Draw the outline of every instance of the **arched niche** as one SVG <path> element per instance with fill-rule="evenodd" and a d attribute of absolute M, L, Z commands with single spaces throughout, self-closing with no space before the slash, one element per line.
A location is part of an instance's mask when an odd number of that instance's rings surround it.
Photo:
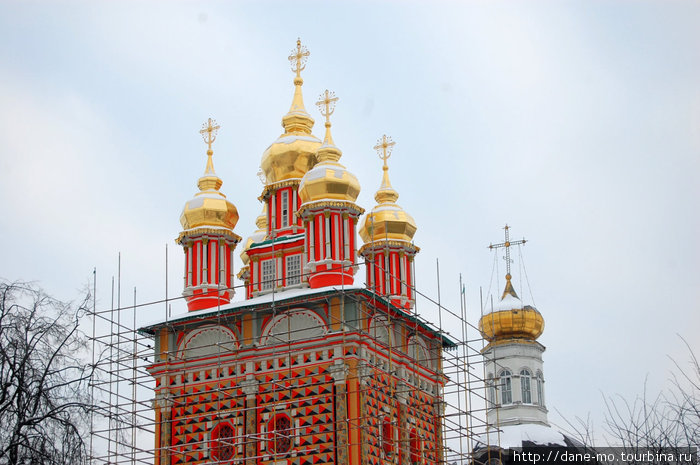
<path fill-rule="evenodd" d="M 430 351 L 425 341 L 420 336 L 412 335 L 409 339 L 407 345 L 408 349 L 407 353 L 421 365 L 432 369 L 434 366 L 434 360 L 430 355 Z"/>
<path fill-rule="evenodd" d="M 178 353 L 179 358 L 189 360 L 218 356 L 224 356 L 229 354 L 237 349 L 238 345 L 236 337 L 232 330 L 222 326 L 214 325 L 193 329 L 188 333 L 181 343 Z"/>
<path fill-rule="evenodd" d="M 327 325 L 319 315 L 312 311 L 304 309 L 295 309 L 275 317 L 265 325 L 260 341 L 261 345 L 274 345 L 292 342 L 299 342 L 324 336 L 327 332 Z"/>

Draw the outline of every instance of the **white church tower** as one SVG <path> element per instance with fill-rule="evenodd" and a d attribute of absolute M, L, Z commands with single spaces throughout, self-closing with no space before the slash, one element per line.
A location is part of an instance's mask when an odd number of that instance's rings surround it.
<path fill-rule="evenodd" d="M 509 227 L 505 225 L 505 242 L 489 246 L 493 249 L 504 248 L 507 265 L 506 284 L 500 300 L 480 319 L 479 328 L 488 345 L 483 349 L 483 353 L 487 379 L 487 424 L 502 427 L 513 425 L 530 424 L 548 426 L 547 411 L 545 404 L 543 362 L 542 357 L 545 347 L 537 341 L 544 329 L 544 319 L 537 309 L 529 305 L 525 305 L 516 293 L 511 282 L 510 265 L 510 246 L 524 244 L 526 240 L 509 241 Z"/>

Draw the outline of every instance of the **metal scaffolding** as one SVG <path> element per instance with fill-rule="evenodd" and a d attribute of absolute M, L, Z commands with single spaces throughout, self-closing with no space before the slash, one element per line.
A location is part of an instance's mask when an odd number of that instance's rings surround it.
<path fill-rule="evenodd" d="M 164 314 L 163 325 L 170 325 L 169 306 L 183 297 L 139 303 L 134 289 L 132 302 L 127 306 L 121 301 L 120 280 L 112 278 L 112 297 L 110 308 L 93 308 L 90 314 L 92 329 L 91 343 L 96 371 L 91 383 L 93 398 L 101 408 L 90 419 L 90 462 L 94 464 L 153 464 L 159 455 L 186 454 L 181 447 L 158 451 L 156 432 L 154 377 L 146 369 L 154 360 L 154 341 L 147 333 L 137 331 L 137 312 L 148 311 L 153 314 Z M 483 355 L 484 341 L 477 326 L 468 320 L 465 286 L 460 275 L 458 308 L 450 308 L 442 302 L 438 265 L 437 295 L 429 296 L 414 288 L 418 301 L 410 312 L 414 324 L 431 328 L 438 336 L 453 341 L 451 349 L 429 351 L 427 361 L 445 381 L 443 391 L 435 393 L 442 405 L 424 407 L 437 408 L 442 431 L 432 443 L 423 441 L 416 452 L 418 440 L 408 431 L 398 431 L 396 435 L 400 456 L 402 446 L 415 458 L 415 452 L 419 455 L 418 463 L 427 463 L 423 456 L 434 456 L 432 463 L 466 465 L 474 462 L 472 452 L 477 444 L 494 431 L 486 421 L 487 400 Z M 420 381 L 416 379 L 400 380 L 400 372 L 393 367 L 395 351 L 391 317 L 389 313 L 386 335 L 364 330 L 358 322 L 367 315 L 359 315 L 356 321 L 347 320 L 343 313 L 341 324 L 343 332 L 360 332 L 363 338 L 374 339 L 373 344 L 384 348 L 385 357 L 375 356 L 361 373 L 362 377 L 382 378 L 378 375 L 388 375 L 385 387 L 393 397 Z M 238 459 L 219 462 L 210 457 L 205 463 L 246 463 L 250 459 L 260 459 L 264 457 L 248 455 L 250 442 L 268 442 L 265 458 L 269 459 L 278 449 L 277 442 L 293 441 L 301 427 L 293 424 L 273 434 L 246 435 L 243 428 L 234 428 L 233 435 L 218 443 L 217 447 L 233 447 Z M 259 408 L 237 398 L 236 390 L 220 381 L 208 394 L 216 396 L 221 405 L 235 403 L 236 415 L 227 410 L 227 417 L 239 426 L 243 423 L 246 410 Z M 326 426 L 331 433 L 346 427 L 349 439 L 368 435 L 352 434 L 354 429 L 377 435 L 377 418 L 360 418 L 358 422 L 341 423 L 329 417 Z M 288 325 L 286 335 L 275 334 L 279 341 L 276 357 L 285 357 L 291 361 L 297 354 L 292 342 L 300 342 L 294 335 L 297 330 Z M 289 383 L 272 380 L 264 386 L 266 392 L 283 399 L 283 391 L 291 388 Z M 209 348 L 221 358 L 241 350 L 220 341 L 211 343 Z M 339 286 L 336 293 L 344 299 L 357 299 L 355 294 Z M 187 402 L 187 396 L 173 395 L 169 401 L 176 406 Z M 370 383 L 361 378 L 358 388 L 364 396 Z M 277 304 L 274 298 L 264 308 L 276 314 Z M 437 315 L 437 321 L 430 322 L 420 317 L 421 313 Z M 225 327 L 228 316 L 221 311 L 218 322 Z M 287 379 L 291 379 L 292 363 L 286 363 L 290 373 Z M 408 408 L 421 409 L 422 405 L 414 404 Z M 395 456 L 386 463 L 399 463 Z M 168 354 L 176 358 L 176 347 Z M 344 447 L 357 445 L 350 440 Z M 297 444 L 297 453 L 304 452 Z M 373 308 L 370 300 L 367 307 Z"/>

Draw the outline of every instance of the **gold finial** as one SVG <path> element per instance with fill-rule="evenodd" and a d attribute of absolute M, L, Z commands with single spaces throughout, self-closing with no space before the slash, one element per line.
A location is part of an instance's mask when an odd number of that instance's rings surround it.
<path fill-rule="evenodd" d="M 330 117 L 333 113 L 335 108 L 335 104 L 340 98 L 336 97 L 334 92 L 326 90 L 319 96 L 319 100 L 315 103 L 319 108 L 320 113 L 326 118 L 326 125 L 330 127 Z"/>
<path fill-rule="evenodd" d="M 393 147 L 396 143 L 389 136 L 383 135 L 379 140 L 378 138 L 377 144 L 373 148 L 378 152 L 379 156 L 383 161 L 383 170 L 386 171 L 388 170 L 388 166 L 387 161 L 390 158 Z"/>
<path fill-rule="evenodd" d="M 296 74 L 296 78 L 300 80 L 300 72 L 305 69 L 306 62 L 310 54 L 306 47 L 301 44 L 300 37 L 297 40 L 296 50 L 293 49 L 289 57 L 288 57 L 293 70 Z"/>
<path fill-rule="evenodd" d="M 220 128 L 220 124 L 219 126 L 214 119 L 208 118 L 207 122 L 202 125 L 202 129 L 199 131 L 208 147 L 207 153 L 208 157 L 205 174 L 215 174 L 213 166 L 212 157 L 213 154 L 212 145 L 216 139 L 217 133 Z"/>
<path fill-rule="evenodd" d="M 490 244 L 489 249 L 505 248 L 505 256 L 503 257 L 506 262 L 507 268 L 506 281 L 506 286 L 502 299 L 506 294 L 510 294 L 517 298 L 518 297 L 513 288 L 511 282 L 510 266 L 512 262 L 510 255 L 510 246 L 524 244 L 528 241 L 524 239 L 516 241 L 510 241 L 509 234 L 510 227 L 506 224 L 504 228 L 505 234 L 505 241 L 498 244 Z"/>
<path fill-rule="evenodd" d="M 388 174 L 388 167 L 387 160 L 390 158 L 393 148 L 396 144 L 390 136 L 384 135 L 377 141 L 377 144 L 373 147 L 379 155 L 379 157 L 383 162 L 383 171 L 382 182 L 379 190 L 376 192 L 375 197 L 378 203 L 395 203 L 399 196 L 397 192 L 392 188 Z"/>

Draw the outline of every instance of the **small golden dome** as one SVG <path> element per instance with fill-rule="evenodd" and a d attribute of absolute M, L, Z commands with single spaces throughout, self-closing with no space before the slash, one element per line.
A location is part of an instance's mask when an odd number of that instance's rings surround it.
<path fill-rule="evenodd" d="M 302 90 L 303 80 L 300 76 L 300 71 L 304 69 L 306 57 L 310 54 L 298 39 L 297 48 L 289 58 L 293 65 L 293 70 L 297 72 L 294 81 L 295 89 L 292 103 L 289 112 L 281 119 L 285 132 L 264 151 L 261 162 L 261 168 L 266 178 L 266 184 L 271 184 L 288 179 L 295 179 L 302 178 L 307 171 L 313 167 L 316 162 L 315 154 L 321 144 L 320 140 L 311 133 L 315 121 L 307 112 L 304 105 Z"/>
<path fill-rule="evenodd" d="M 238 211 L 234 204 L 227 200 L 225 195 L 219 190 L 223 182 L 215 173 L 212 158 L 213 153 L 211 146 L 215 138 L 216 130 L 220 127 L 214 126 L 216 122 L 209 118 L 208 127 L 199 132 L 208 133 L 208 138 L 207 162 L 204 174 L 198 181 L 199 192 L 184 205 L 180 220 L 181 224 L 184 230 L 200 227 L 219 227 L 233 230 L 239 219 Z"/>
<path fill-rule="evenodd" d="M 398 193 L 391 185 L 388 174 L 388 166 L 386 161 L 389 157 L 388 150 L 395 144 L 385 135 L 375 149 L 383 149 L 383 155 L 379 155 L 384 161 L 382 183 L 374 198 L 378 203 L 364 219 L 359 231 L 362 240 L 366 243 L 387 240 L 397 240 L 411 242 L 417 229 L 415 220 L 396 203 L 399 197 Z"/>
<path fill-rule="evenodd" d="M 523 305 L 512 287 L 510 273 L 506 277 L 506 286 L 502 297 L 500 301 L 491 312 L 482 316 L 479 322 L 479 328 L 484 338 L 490 342 L 511 339 L 517 339 L 536 340 L 542 333 L 544 329 L 544 319 L 537 309 L 528 305 Z"/>
<path fill-rule="evenodd" d="M 252 244 L 264 240 L 267 233 L 267 204 L 263 204 L 263 208 L 261 214 L 256 219 L 256 225 L 258 228 L 252 235 L 245 240 L 243 249 L 240 255 L 240 257 L 244 265 L 249 264 L 249 257 L 247 252 Z"/>

